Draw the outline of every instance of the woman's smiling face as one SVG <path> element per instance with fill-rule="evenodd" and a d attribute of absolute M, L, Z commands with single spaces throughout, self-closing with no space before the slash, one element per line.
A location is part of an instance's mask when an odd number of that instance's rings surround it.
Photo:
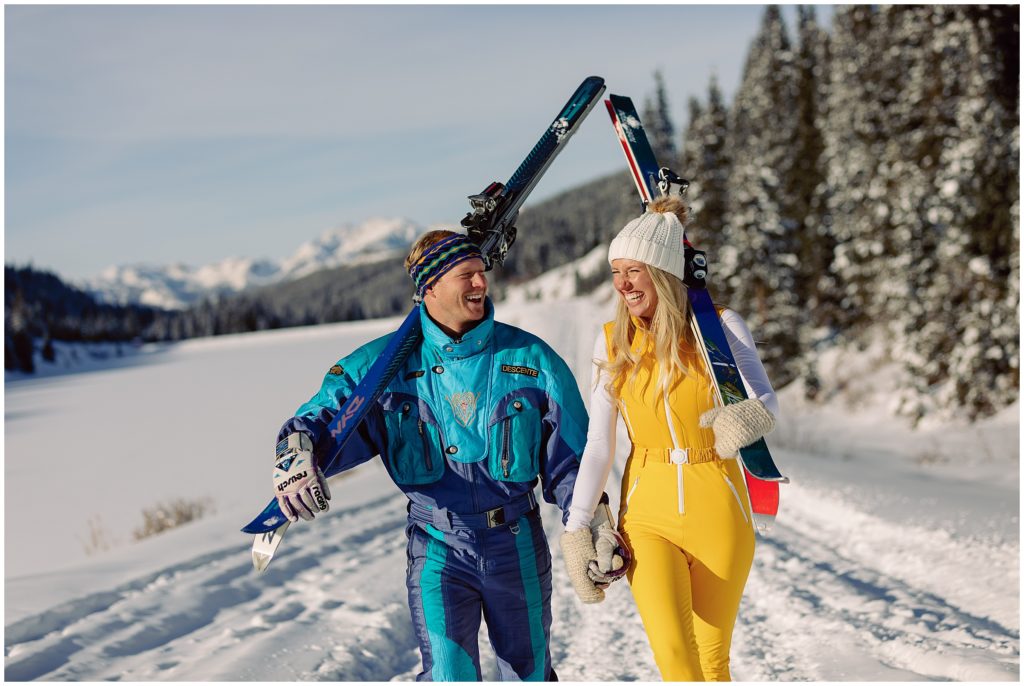
<path fill-rule="evenodd" d="M 630 314 L 648 321 L 653 317 L 658 301 L 658 297 L 646 265 L 636 260 L 622 258 L 611 261 L 614 287 L 623 299 Z"/>

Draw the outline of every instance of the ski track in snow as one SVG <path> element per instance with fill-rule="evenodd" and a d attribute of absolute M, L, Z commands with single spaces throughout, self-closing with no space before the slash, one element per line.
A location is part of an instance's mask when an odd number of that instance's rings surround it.
<path fill-rule="evenodd" d="M 21 616 L 5 626 L 5 676 L 6 680 L 257 681 L 412 681 L 421 664 L 408 613 L 405 584 L 405 497 L 391 486 L 379 463 L 360 466 L 355 477 L 332 480 L 332 511 L 312 523 L 293 526 L 269 570 L 261 576 L 252 571 L 248 539 L 230 531 L 222 534 L 227 544 L 189 555 L 187 548 L 175 563 L 124 583 L 103 585 L 44 610 Z M 1019 677 L 1019 542 L 960 534 L 953 528 L 877 515 L 870 499 L 858 500 L 831 477 L 811 479 L 823 457 L 777 450 L 777 458 L 795 479 L 783 489 L 781 515 L 769 537 L 760 536 L 735 631 L 732 653 L 732 678 L 743 681 L 894 680 L 1016 681 Z M 603 604 L 583 606 L 572 591 L 557 547 L 561 528 L 558 509 L 545 503 L 542 516 L 555 559 L 551 655 L 563 681 L 656 681 L 660 679 L 626 581 L 613 583 Z M 567 307 L 555 309 L 559 323 L 547 337 L 579 374 L 588 367 L 594 314 Z M 494 680 L 497 673 L 483 624 L 480 641 L 485 679 Z M 616 508 L 618 464 L 608 490 Z M 7 597 L 20 587 L 7 579 Z"/>
<path fill-rule="evenodd" d="M 398 492 L 325 516 L 314 526 L 293 526 L 277 559 L 263 576 L 252 573 L 247 546 L 234 546 L 184 562 L 115 589 L 87 596 L 6 626 L 6 678 L 12 680 L 413 680 L 420 666 L 405 599 L 405 498 Z M 870 562 L 891 540 L 876 540 L 879 549 L 854 556 L 837 538 L 836 521 L 823 495 L 792 484 L 786 487 L 786 516 L 767 537 L 761 537 L 735 632 L 732 665 L 734 679 L 748 681 L 858 680 L 866 673 L 888 680 L 1015 680 L 1019 664 L 1019 632 Z M 603 604 L 587 607 L 577 601 L 556 553 L 552 655 L 562 681 L 658 681 L 659 677 L 626 582 L 613 584 Z M 557 509 L 544 505 L 545 526 L 554 551 L 561 531 Z M 480 642 L 486 680 L 497 678 L 484 628 Z M 383 591 L 364 598 L 366 585 L 378 585 Z M 947 554 L 937 542 L 937 557 Z M 890 532 L 894 540 L 908 532 Z"/>
<path fill-rule="evenodd" d="M 404 592 L 405 498 L 398 492 L 361 507 L 347 509 L 339 516 L 326 516 L 317 528 L 293 526 L 280 556 L 263 576 L 253 573 L 247 544 L 198 558 L 113 590 L 83 598 L 6 627 L 6 678 L 10 680 L 296 680 L 301 679 L 382 681 L 418 666 L 418 651 L 408 618 Z M 367 605 L 360 597 L 362 584 L 373 579 L 393 589 L 384 605 Z M 299 644 L 310 648 L 303 653 L 284 647 Z M 163 607 L 175 607 L 174 615 L 159 615 Z M 294 633 L 310 635 L 308 639 L 294 640 Z M 352 575 L 358 583 L 344 583 Z"/>
<path fill-rule="evenodd" d="M 747 585 L 734 638 L 734 676 L 746 680 L 856 680 L 873 660 L 868 672 L 886 680 L 950 679 L 964 681 L 1016 680 L 1019 669 L 1019 630 L 979 615 L 952 599 L 921 587 L 921 582 L 902 579 L 898 572 L 874 564 L 891 541 L 880 537 L 870 543 L 878 549 L 852 555 L 830 518 L 814 514 L 828 510 L 823 497 L 793 484 L 786 486 L 786 516 L 767 537 L 759 537 L 754 567 Z M 889 531 L 895 540 L 908 531 Z M 960 565 L 973 556 L 960 552 Z M 1008 553 L 1006 561 L 1016 560 L 1016 553 Z M 853 548 L 866 542 L 857 536 Z M 773 640 L 786 635 L 786 641 Z"/>

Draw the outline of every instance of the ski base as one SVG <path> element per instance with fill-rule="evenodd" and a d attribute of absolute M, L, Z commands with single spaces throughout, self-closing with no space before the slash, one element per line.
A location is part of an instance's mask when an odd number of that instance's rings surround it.
<path fill-rule="evenodd" d="M 754 512 L 754 525 L 757 532 L 763 535 L 767 534 L 772 530 L 775 520 L 775 515 L 772 515 Z"/>
<path fill-rule="evenodd" d="M 263 572 L 270 564 L 283 539 L 285 533 L 290 525 L 290 522 L 286 519 L 284 524 L 272 530 L 254 537 L 254 541 L 252 547 L 252 554 L 253 566 L 257 572 Z"/>

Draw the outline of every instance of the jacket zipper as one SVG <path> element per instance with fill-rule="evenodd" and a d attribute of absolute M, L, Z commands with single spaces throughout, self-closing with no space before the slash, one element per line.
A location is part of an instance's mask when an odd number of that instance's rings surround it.
<path fill-rule="evenodd" d="M 679 442 L 676 436 L 672 423 L 672 417 L 667 388 L 663 393 L 663 398 L 667 424 L 673 446 L 672 455 L 680 449 Z M 683 463 L 677 462 L 677 498 L 678 514 L 682 515 L 685 514 L 684 501 L 684 486 Z M 686 461 L 687 454 L 685 452 L 682 459 Z"/>
<path fill-rule="evenodd" d="M 418 418 L 417 423 L 418 431 L 421 439 L 423 450 L 426 467 L 428 471 L 432 471 L 433 467 L 429 448 L 429 444 L 423 428 L 424 424 L 423 420 Z"/>
<path fill-rule="evenodd" d="M 504 477 L 508 478 L 510 473 L 509 471 L 510 459 L 509 453 L 510 433 L 510 422 L 511 418 L 506 418 L 503 422 L 503 430 L 502 453 L 501 464 Z"/>

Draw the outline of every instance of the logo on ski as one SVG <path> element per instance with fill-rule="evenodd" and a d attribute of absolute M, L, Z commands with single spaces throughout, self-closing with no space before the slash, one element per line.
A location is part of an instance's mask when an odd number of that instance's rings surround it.
<path fill-rule="evenodd" d="M 551 129 L 556 138 L 556 141 L 561 142 L 562 138 L 569 132 L 569 122 L 564 117 L 558 119 L 552 124 Z"/>
<path fill-rule="evenodd" d="M 354 396 L 349 399 L 348 408 L 338 426 L 331 431 L 331 436 L 335 438 L 342 433 L 349 421 L 358 413 L 359 409 L 365 402 L 365 397 L 361 396 Z"/>

